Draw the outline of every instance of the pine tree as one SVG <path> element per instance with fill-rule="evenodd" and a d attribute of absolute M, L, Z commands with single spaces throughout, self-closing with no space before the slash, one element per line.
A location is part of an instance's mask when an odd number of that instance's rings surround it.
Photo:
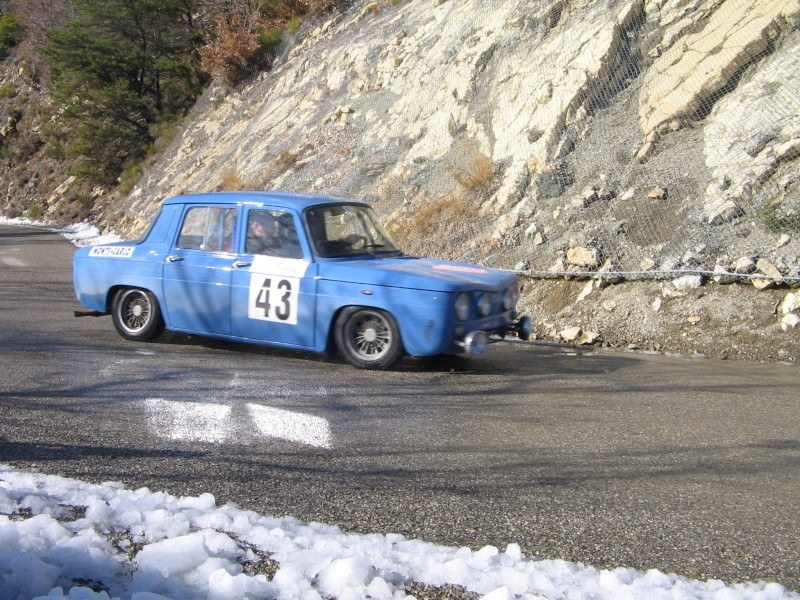
<path fill-rule="evenodd" d="M 0 60 L 4 59 L 7 55 L 10 48 L 19 42 L 22 35 L 23 29 L 22 24 L 16 16 L 9 12 L 0 12 Z"/>
<path fill-rule="evenodd" d="M 109 183 L 116 179 L 126 162 L 140 159 L 154 139 L 152 131 L 154 125 L 180 116 L 191 106 L 202 85 L 196 51 L 201 39 L 192 22 L 193 3 L 186 0 L 75 0 L 76 17 L 62 29 L 50 31 L 44 52 L 54 66 L 56 99 L 66 107 L 59 117 L 67 140 L 67 155 L 80 158 L 79 174 L 93 181 Z"/>

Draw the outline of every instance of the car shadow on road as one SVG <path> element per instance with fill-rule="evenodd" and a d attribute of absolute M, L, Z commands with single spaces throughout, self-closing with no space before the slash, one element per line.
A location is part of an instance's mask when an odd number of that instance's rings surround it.
<path fill-rule="evenodd" d="M 579 373 L 585 374 L 610 372 L 635 366 L 643 361 L 634 354 L 613 354 L 586 347 L 578 347 L 558 343 L 512 340 L 491 345 L 485 356 L 475 358 L 462 355 L 439 355 L 427 357 L 405 356 L 389 370 L 395 373 L 444 373 L 456 375 L 521 375 L 540 374 L 549 372 L 562 374 Z M 166 345 L 189 346 L 253 356 L 261 356 L 326 364 L 348 369 L 353 369 L 335 350 L 321 353 L 238 342 L 202 336 L 171 332 L 167 332 L 152 343 Z"/>

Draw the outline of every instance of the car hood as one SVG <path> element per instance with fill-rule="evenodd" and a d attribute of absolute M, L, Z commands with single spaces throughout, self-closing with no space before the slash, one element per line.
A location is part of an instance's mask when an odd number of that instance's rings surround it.
<path fill-rule="evenodd" d="M 360 260 L 325 261 L 319 264 L 319 276 L 324 279 L 350 282 L 368 285 L 377 285 L 448 292 L 454 292 L 472 290 L 502 290 L 516 281 L 517 277 L 512 273 L 469 264 L 422 258 L 408 257 L 400 257 L 382 258 L 378 257 Z"/>

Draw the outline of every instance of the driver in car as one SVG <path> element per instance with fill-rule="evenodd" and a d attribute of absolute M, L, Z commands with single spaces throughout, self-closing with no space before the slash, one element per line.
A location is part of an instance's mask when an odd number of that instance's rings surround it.
<path fill-rule="evenodd" d="M 266 215 L 259 215 L 255 217 L 251 216 L 248 231 L 246 243 L 246 252 L 249 254 L 276 254 L 282 245 L 279 233 L 279 228 L 277 220 Z"/>

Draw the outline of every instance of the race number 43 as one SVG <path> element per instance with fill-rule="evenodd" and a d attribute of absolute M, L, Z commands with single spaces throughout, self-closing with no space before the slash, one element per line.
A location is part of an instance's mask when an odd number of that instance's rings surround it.
<path fill-rule="evenodd" d="M 296 278 L 276 275 L 253 274 L 250 280 L 248 318 L 295 325 L 297 322 L 297 304 L 300 280 Z"/>

